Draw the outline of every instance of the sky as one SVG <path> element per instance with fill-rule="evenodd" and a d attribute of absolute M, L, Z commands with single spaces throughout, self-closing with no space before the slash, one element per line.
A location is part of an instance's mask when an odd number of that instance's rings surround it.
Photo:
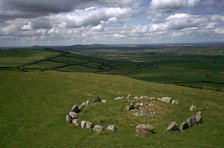
<path fill-rule="evenodd" d="M 224 42 L 224 0 L 0 0 L 0 46 L 13 46 L 52 45 L 96 44 L 143 44 L 176 43 L 191 43 L 214 42 Z"/>

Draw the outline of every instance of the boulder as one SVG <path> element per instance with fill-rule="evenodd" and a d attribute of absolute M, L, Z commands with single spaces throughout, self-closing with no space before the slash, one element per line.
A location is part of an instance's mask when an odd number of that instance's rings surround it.
<path fill-rule="evenodd" d="M 72 122 L 73 125 L 78 126 L 79 126 L 78 119 L 73 119 Z"/>
<path fill-rule="evenodd" d="M 127 97 L 127 99 L 129 99 L 133 98 L 131 94 L 130 93 Z"/>
<path fill-rule="evenodd" d="M 191 105 L 189 109 L 191 112 L 196 111 L 196 106 L 195 105 Z"/>
<path fill-rule="evenodd" d="M 71 112 L 79 113 L 80 111 L 79 107 L 77 106 L 79 105 L 74 105 L 71 110 Z"/>
<path fill-rule="evenodd" d="M 69 112 L 69 116 L 73 119 L 74 119 L 78 118 L 78 114 L 74 112 Z"/>
<path fill-rule="evenodd" d="M 129 111 L 135 109 L 134 105 L 130 105 L 128 106 L 127 107 L 128 112 Z"/>
<path fill-rule="evenodd" d="M 88 129 L 92 129 L 94 126 L 92 122 L 88 121 L 86 123 L 86 128 Z"/>
<path fill-rule="evenodd" d="M 96 97 L 90 100 L 91 105 L 92 104 L 101 103 L 101 98 L 98 96 L 96 96 Z"/>
<path fill-rule="evenodd" d="M 107 128 L 107 130 L 114 132 L 116 131 L 116 126 L 114 125 L 108 125 Z"/>
<path fill-rule="evenodd" d="M 153 126 L 145 124 L 140 124 L 136 126 L 136 133 L 139 134 L 148 134 L 155 133 L 154 130 Z"/>
<path fill-rule="evenodd" d="M 81 127 L 84 128 L 85 128 L 86 124 L 86 121 L 81 121 Z"/>
<path fill-rule="evenodd" d="M 168 103 L 171 103 L 172 101 L 171 97 L 162 97 L 160 101 Z"/>
<path fill-rule="evenodd" d="M 68 115 L 66 115 L 66 122 L 71 123 L 72 121 L 71 117 Z"/>
<path fill-rule="evenodd" d="M 196 120 L 196 116 L 193 116 L 189 118 L 188 117 L 187 121 L 186 121 L 189 126 L 190 127 L 191 127 L 197 123 Z"/>
<path fill-rule="evenodd" d="M 183 129 L 188 129 L 189 127 L 188 123 L 187 122 L 183 122 L 180 126 L 180 131 L 185 130 Z"/>
<path fill-rule="evenodd" d="M 177 100 L 172 100 L 172 102 L 170 103 L 175 104 L 179 104 L 179 101 Z"/>
<path fill-rule="evenodd" d="M 95 125 L 93 128 L 94 131 L 98 132 L 102 132 L 103 131 L 103 127 L 100 125 Z"/>
<path fill-rule="evenodd" d="M 172 121 L 169 126 L 168 126 L 166 130 L 169 131 L 175 131 L 179 130 L 178 126 L 176 122 L 177 121 Z"/>
<path fill-rule="evenodd" d="M 123 97 L 118 97 L 113 100 L 121 100 L 125 98 Z"/>
<path fill-rule="evenodd" d="M 202 118 L 202 114 L 201 111 L 198 111 L 195 116 L 196 120 L 196 124 L 197 123 L 201 122 Z"/>

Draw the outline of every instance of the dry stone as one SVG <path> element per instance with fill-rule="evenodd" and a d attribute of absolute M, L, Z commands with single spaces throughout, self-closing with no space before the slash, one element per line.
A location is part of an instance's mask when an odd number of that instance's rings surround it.
<path fill-rule="evenodd" d="M 162 102 L 171 103 L 172 101 L 171 97 L 162 97 L 161 100 Z"/>
<path fill-rule="evenodd" d="M 196 106 L 195 105 L 191 105 L 189 109 L 191 112 L 196 111 Z"/>
<path fill-rule="evenodd" d="M 201 111 L 198 111 L 195 116 L 196 120 L 197 123 L 201 122 L 202 119 L 202 115 Z"/>
<path fill-rule="evenodd" d="M 101 98 L 98 96 L 96 96 L 96 97 L 90 100 L 91 105 L 92 104 L 101 103 Z"/>
<path fill-rule="evenodd" d="M 94 131 L 98 132 L 102 132 L 103 131 L 103 127 L 100 125 L 95 125 L 93 128 Z"/>
<path fill-rule="evenodd" d="M 177 121 L 172 121 L 169 126 L 168 126 L 166 130 L 169 131 L 175 131 L 179 130 L 178 126 L 176 122 Z"/>
<path fill-rule="evenodd" d="M 172 102 L 170 103 L 175 104 L 179 104 L 179 101 L 177 100 L 172 100 Z"/>
<path fill-rule="evenodd" d="M 107 130 L 114 132 L 116 131 L 116 126 L 114 125 L 108 125 L 107 128 Z"/>
<path fill-rule="evenodd" d="M 70 112 L 69 115 L 72 119 L 74 119 L 78 118 L 78 114 L 74 112 Z"/>
<path fill-rule="evenodd" d="M 84 128 L 85 128 L 86 124 L 86 121 L 81 121 L 81 127 Z"/>
<path fill-rule="evenodd" d="M 185 129 L 189 128 L 189 126 L 187 122 L 183 122 L 180 126 L 180 131 L 181 131 Z"/>
<path fill-rule="evenodd" d="M 113 100 L 121 100 L 125 98 L 123 97 L 118 97 Z"/>
<path fill-rule="evenodd" d="M 141 96 L 140 99 L 148 99 L 148 96 Z"/>
<path fill-rule="evenodd" d="M 80 111 L 79 107 L 77 106 L 79 105 L 74 105 L 72 108 L 71 112 L 79 113 Z"/>
<path fill-rule="evenodd" d="M 88 121 L 86 123 L 86 128 L 88 129 L 92 129 L 94 126 L 92 122 Z"/>
<path fill-rule="evenodd" d="M 79 126 L 78 119 L 73 119 L 72 122 L 73 125 L 78 126 Z"/>
<path fill-rule="evenodd" d="M 196 120 L 196 116 L 191 116 L 193 117 L 188 118 L 186 122 L 187 122 L 187 124 L 191 127 L 197 123 Z"/>
<path fill-rule="evenodd" d="M 130 105 L 128 106 L 127 107 L 128 112 L 129 111 L 135 109 L 134 105 Z"/>
<path fill-rule="evenodd" d="M 129 99 L 133 98 L 131 94 L 130 93 L 127 97 L 127 99 Z"/>
<path fill-rule="evenodd" d="M 66 122 L 71 123 L 72 121 L 71 117 L 68 115 L 66 115 Z"/>
<path fill-rule="evenodd" d="M 102 103 L 106 103 L 108 101 L 106 100 L 101 100 Z"/>
<path fill-rule="evenodd" d="M 136 133 L 139 134 L 148 134 L 155 133 L 154 130 L 153 126 L 145 124 L 140 124 L 136 126 Z"/>

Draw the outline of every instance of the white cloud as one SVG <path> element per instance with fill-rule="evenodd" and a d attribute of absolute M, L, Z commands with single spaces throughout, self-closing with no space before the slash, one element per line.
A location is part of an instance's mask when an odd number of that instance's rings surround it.
<path fill-rule="evenodd" d="M 201 0 L 152 0 L 151 3 L 150 7 L 154 10 L 168 11 L 172 11 L 176 9 L 187 7 L 193 7 L 197 5 L 200 1 Z"/>

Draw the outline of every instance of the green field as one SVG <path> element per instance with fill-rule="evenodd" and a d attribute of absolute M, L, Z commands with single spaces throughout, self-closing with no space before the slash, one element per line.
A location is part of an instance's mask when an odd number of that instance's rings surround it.
<path fill-rule="evenodd" d="M 219 55 L 215 52 L 210 56 L 211 49 L 205 51 L 209 54 L 204 54 L 201 49 L 195 52 L 199 55 L 193 55 L 191 50 L 154 50 L 123 50 L 119 51 L 111 50 L 106 54 L 105 50 L 100 50 L 93 51 L 88 54 L 84 51 L 70 52 L 38 49 L 33 50 L 23 49 L 0 50 L 0 147 L 95 147 L 186 147 L 222 147 L 224 144 L 224 112 L 224 78 L 223 55 Z M 140 118 L 134 117 L 132 112 L 125 111 L 128 100 L 118 101 L 113 101 L 116 96 L 126 96 L 130 93 L 135 96 L 140 96 L 144 95 L 156 97 L 160 97 L 169 96 L 179 101 L 178 105 L 165 104 L 161 102 L 157 102 L 160 113 L 153 117 L 146 117 Z M 93 105 L 85 109 L 80 115 L 79 119 L 88 120 L 92 121 L 96 124 L 100 124 L 105 127 L 109 124 L 113 124 L 117 125 L 118 130 L 114 133 L 107 132 L 97 133 L 90 130 L 78 128 L 66 123 L 65 118 L 72 106 L 95 96 L 99 96 L 107 100 L 106 104 Z M 195 113 L 188 111 L 191 104 L 195 104 L 203 114 L 203 122 L 189 129 L 182 132 L 166 132 L 166 128 L 172 120 L 180 124 Z M 147 136 L 136 136 L 135 131 L 136 125 L 141 123 L 151 123 L 155 128 L 155 134 Z M 101 57 L 104 53 L 105 57 Z"/>

